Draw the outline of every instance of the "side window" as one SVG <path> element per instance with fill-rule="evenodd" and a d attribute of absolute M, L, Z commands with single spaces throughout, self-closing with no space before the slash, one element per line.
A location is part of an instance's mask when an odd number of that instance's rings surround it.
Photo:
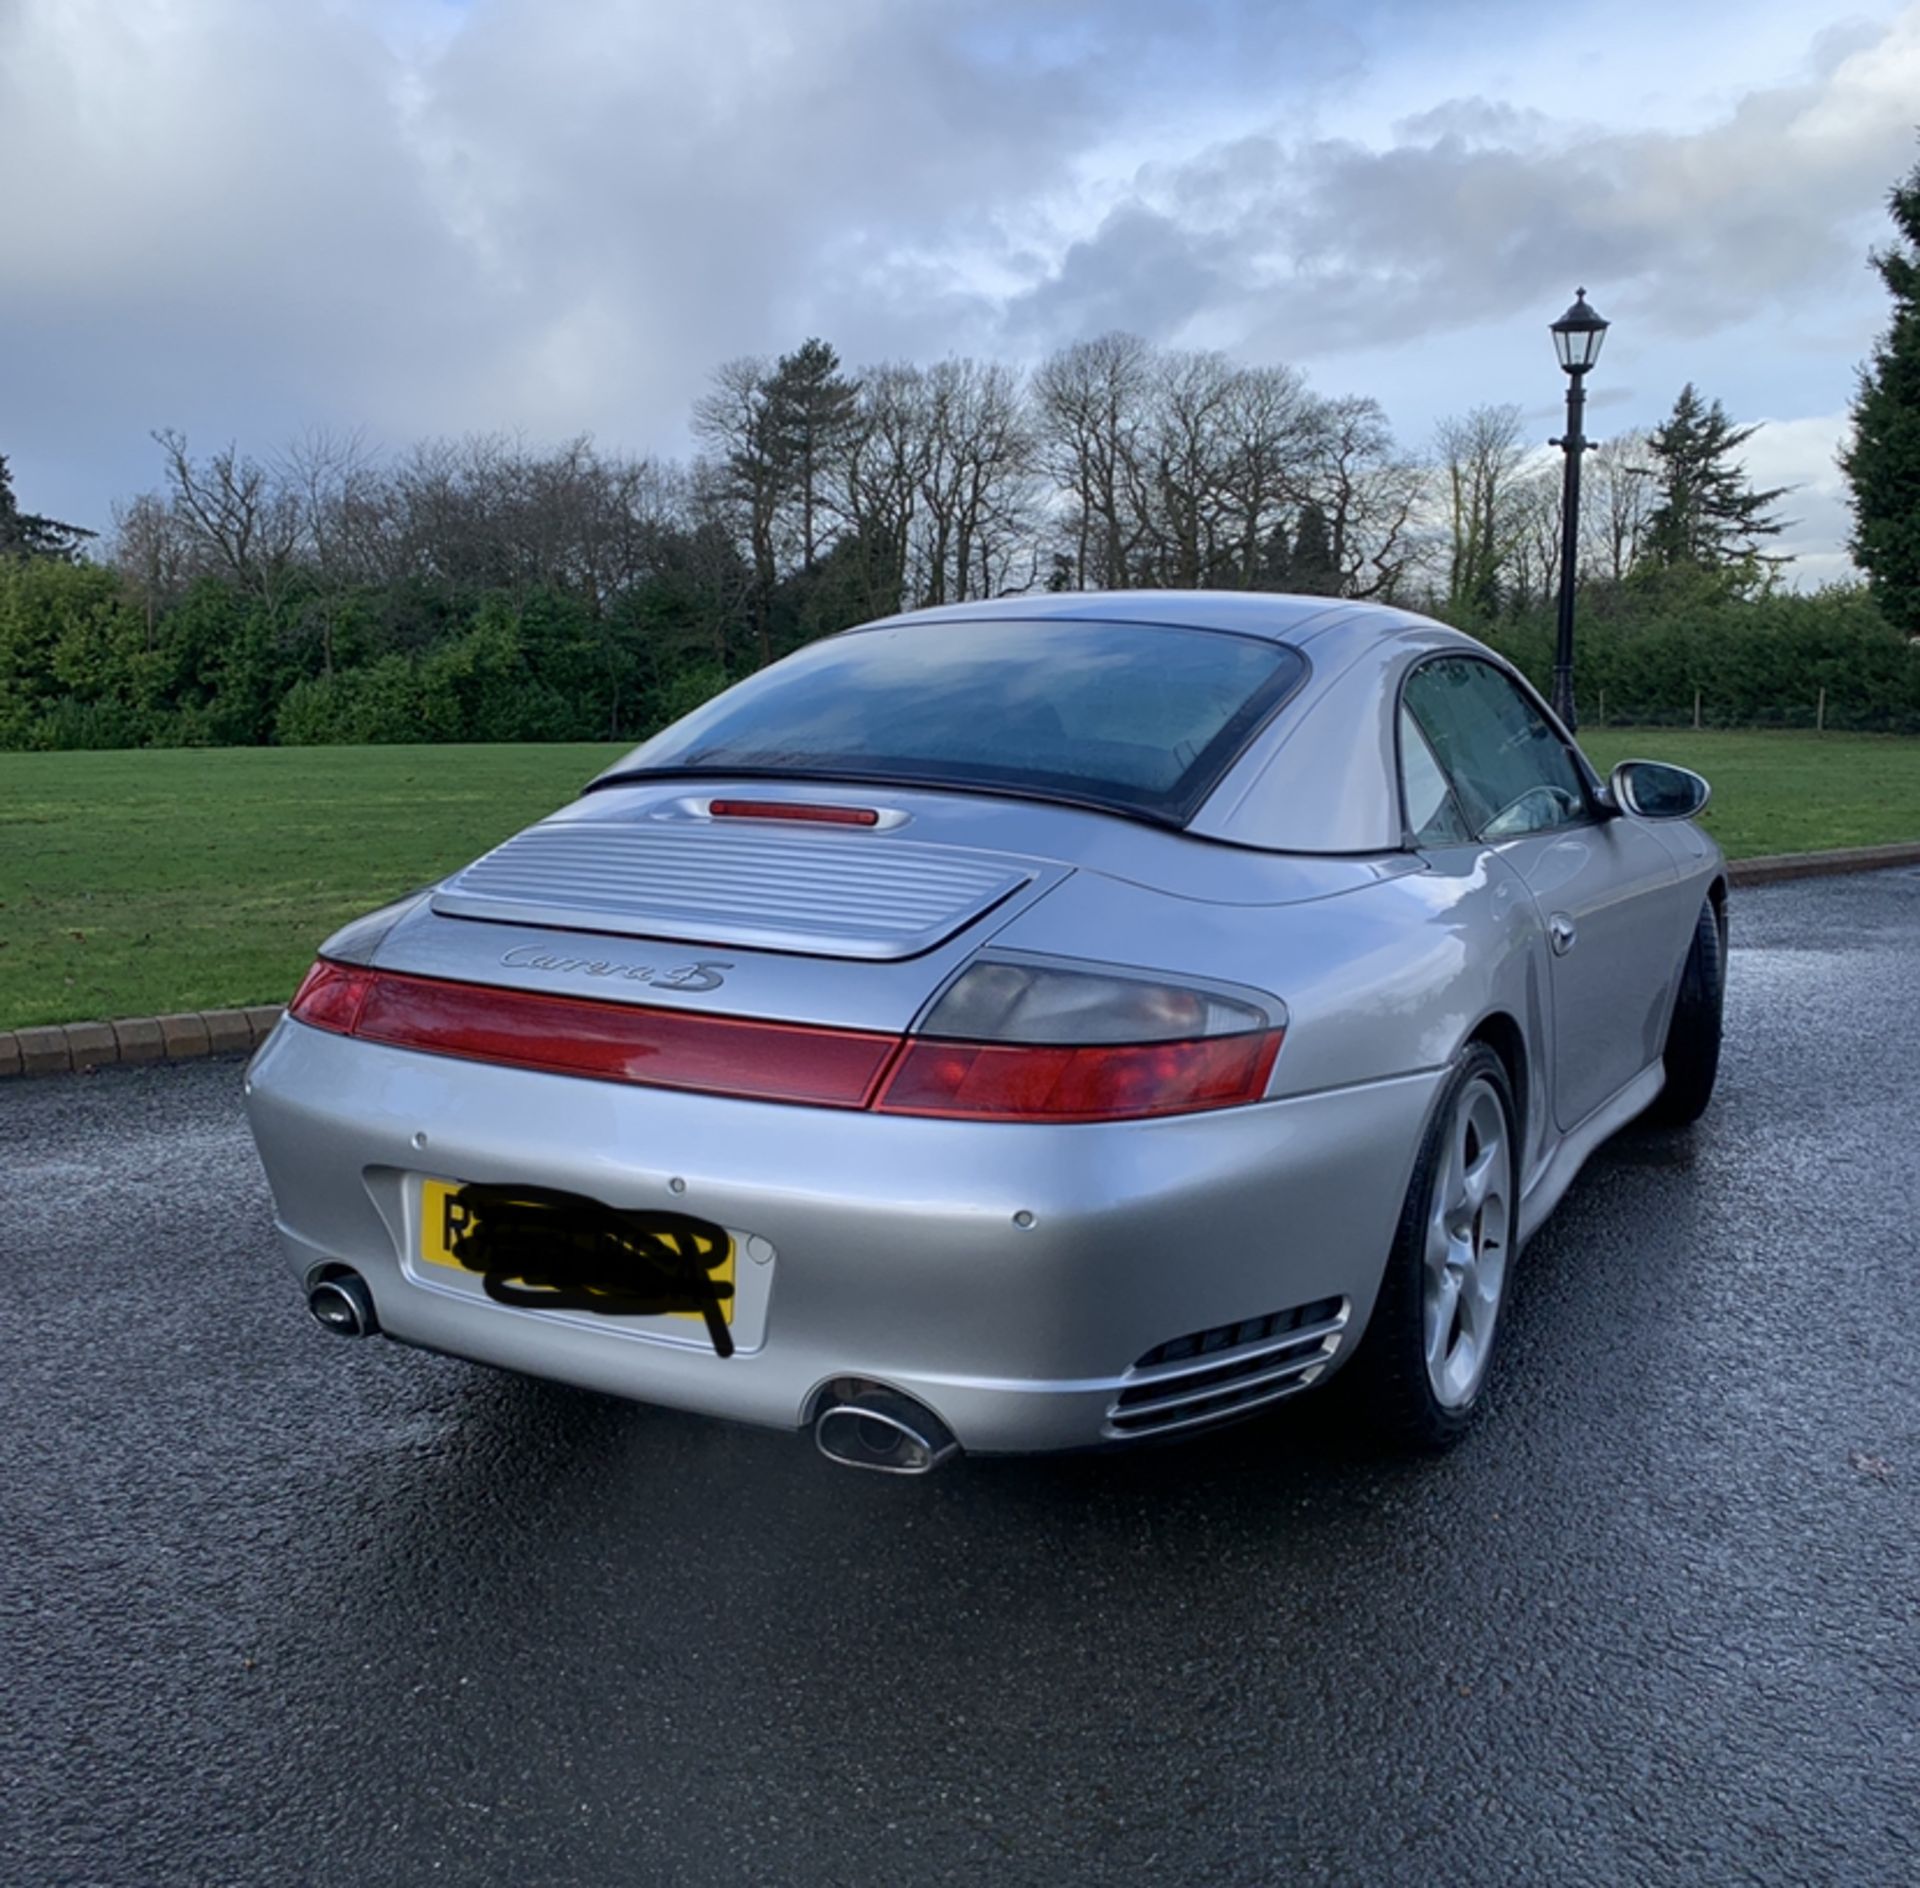
<path fill-rule="evenodd" d="M 1423 665 L 1406 682 L 1404 701 L 1457 792 L 1468 823 L 1481 838 L 1500 839 L 1553 830 L 1589 817 L 1584 783 L 1570 752 L 1541 714 L 1504 674 L 1487 662 L 1467 657 L 1445 657 Z"/>
<path fill-rule="evenodd" d="M 1398 718 L 1402 777 L 1407 824 L 1414 843 L 1421 846 L 1459 843 L 1471 837 L 1454 793 L 1416 721 L 1403 704 Z"/>

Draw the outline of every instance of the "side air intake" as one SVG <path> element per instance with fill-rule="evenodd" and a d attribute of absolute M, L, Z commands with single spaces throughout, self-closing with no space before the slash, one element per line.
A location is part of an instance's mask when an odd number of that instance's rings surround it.
<path fill-rule="evenodd" d="M 1135 1365 L 1107 1414 L 1108 1433 L 1118 1438 L 1167 1433 L 1229 1418 L 1302 1390 L 1318 1379 L 1338 1348 L 1350 1317 L 1349 1300 L 1331 1298 L 1169 1340 L 1146 1353 Z"/>

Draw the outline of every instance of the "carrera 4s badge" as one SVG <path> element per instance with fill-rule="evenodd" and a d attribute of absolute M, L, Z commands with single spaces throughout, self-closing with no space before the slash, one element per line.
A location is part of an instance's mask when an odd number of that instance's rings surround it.
<path fill-rule="evenodd" d="M 695 994 L 720 988 L 733 964 L 727 961 L 703 960 L 667 968 L 558 955 L 533 947 L 522 947 L 505 952 L 500 961 L 504 966 L 574 974 L 588 977 L 627 980 Z"/>

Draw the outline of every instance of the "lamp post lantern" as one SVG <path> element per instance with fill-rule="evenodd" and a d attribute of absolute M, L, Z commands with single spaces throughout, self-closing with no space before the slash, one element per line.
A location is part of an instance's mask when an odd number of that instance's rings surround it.
<path fill-rule="evenodd" d="M 1570 732 L 1577 727 L 1573 682 L 1573 631 L 1580 492 L 1580 460 L 1590 443 L 1582 434 L 1585 374 L 1596 363 L 1609 324 L 1586 301 L 1583 287 L 1566 313 L 1550 325 L 1557 357 L 1568 378 L 1566 435 L 1551 442 L 1564 450 L 1563 529 L 1556 655 L 1552 700 L 1554 710 Z"/>

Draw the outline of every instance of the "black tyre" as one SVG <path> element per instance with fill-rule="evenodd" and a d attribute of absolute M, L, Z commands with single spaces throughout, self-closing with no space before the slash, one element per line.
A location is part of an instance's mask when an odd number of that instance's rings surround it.
<path fill-rule="evenodd" d="M 1398 1447 L 1425 1451 L 1445 1448 L 1467 1430 L 1478 1410 L 1491 1365 L 1516 1248 L 1518 1220 L 1518 1147 L 1510 1083 L 1501 1059 L 1484 1043 L 1472 1043 L 1460 1055 L 1437 1102 L 1415 1164 L 1380 1291 L 1359 1351 L 1338 1380 L 1376 1435 Z"/>
<path fill-rule="evenodd" d="M 1701 909 L 1685 964 L 1664 1051 L 1665 1086 L 1644 1117 L 1651 1124 L 1680 1127 L 1699 1118 L 1709 1105 L 1715 1086 L 1722 1042 L 1726 944 L 1724 915 L 1710 898 Z"/>

